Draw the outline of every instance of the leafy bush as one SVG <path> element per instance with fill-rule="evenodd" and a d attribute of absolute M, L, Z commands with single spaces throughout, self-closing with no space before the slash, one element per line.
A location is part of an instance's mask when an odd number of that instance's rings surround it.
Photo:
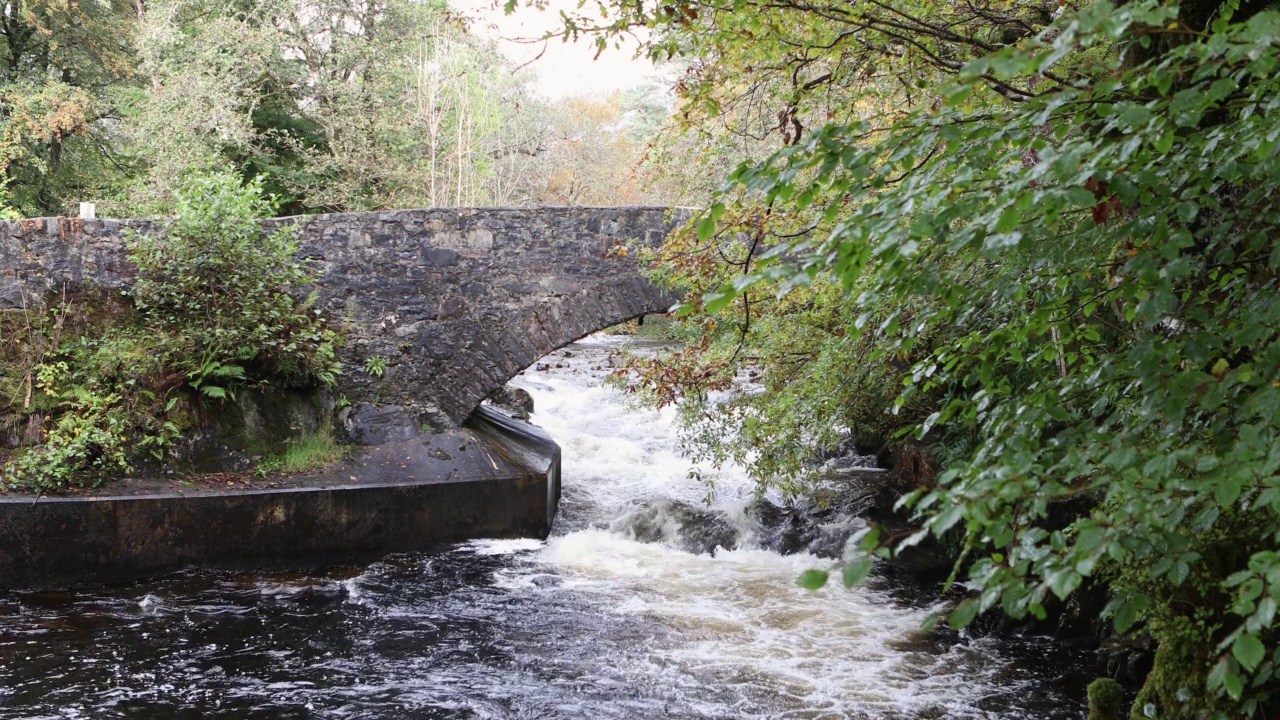
<path fill-rule="evenodd" d="M 99 395 L 82 387 L 73 387 L 59 394 L 61 412 L 44 435 L 42 444 L 19 453 L 6 468 L 6 474 L 33 490 L 46 491 L 59 489 L 75 482 L 78 476 L 125 472 L 130 469 L 125 444 L 128 421 L 121 408 L 121 397 L 116 394 Z M 41 367 L 39 386 L 42 392 L 54 394 L 61 378 L 55 377 L 66 370 L 65 363 Z"/>
<path fill-rule="evenodd" d="M 191 175 L 178 190 L 180 217 L 153 234 L 133 233 L 128 237 L 128 252 L 140 271 L 130 294 L 134 312 L 91 319 L 93 309 L 67 302 L 53 314 L 55 322 L 23 330 L 38 354 L 17 368 L 38 397 L 24 398 L 21 412 L 44 421 L 40 444 L 19 450 L 3 470 L 9 485 L 48 492 L 133 471 L 132 464 L 139 456 L 161 459 L 192 417 L 185 405 L 230 399 L 245 382 L 332 385 L 341 368 L 334 358 L 338 337 L 308 300 L 297 300 L 312 284 L 307 268 L 296 258 L 296 230 L 286 226 L 264 235 L 254 217 L 271 214 L 271 203 L 263 197 L 261 179 L 244 184 L 228 173 Z M 67 320 L 74 318 L 78 335 L 71 333 Z"/>
<path fill-rule="evenodd" d="M 297 227 L 284 225 L 264 234 L 256 218 L 269 216 L 274 208 L 262 190 L 262 177 L 245 184 L 230 173 L 192 174 L 177 191 L 177 219 L 156 233 L 130 233 L 129 256 L 138 267 L 138 278 L 130 292 L 139 311 L 162 333 L 168 365 L 183 372 L 193 386 L 209 397 L 224 398 L 228 388 L 250 377 L 276 376 L 302 383 L 316 381 L 331 386 L 342 369 L 334 359 L 336 338 L 310 300 L 297 299 L 313 284 L 307 268 L 297 257 Z"/>
<path fill-rule="evenodd" d="M 885 554 L 958 530 L 965 537 L 961 572 L 976 592 L 949 615 L 957 628 L 987 610 L 1044 618 L 1049 597 L 1067 598 L 1086 578 L 1107 574 L 1113 596 L 1107 610 L 1118 633 L 1145 627 L 1162 645 L 1136 712 L 1168 717 L 1276 716 L 1280 709 L 1280 545 L 1280 90 L 1280 15 L 1230 3 L 1196 4 L 1191 15 L 1153 2 L 1097 3 L 1060 18 L 1048 31 L 966 56 L 935 101 L 823 126 L 761 163 L 744 164 L 684 241 L 716 250 L 735 267 L 695 277 L 692 306 L 712 314 L 733 307 L 758 330 L 775 296 L 825 282 L 842 288 L 850 319 L 822 345 L 838 352 L 849 375 L 871 366 L 901 377 L 893 404 L 913 437 L 946 440 L 954 449 L 945 472 L 901 502 L 923 523 L 919 533 L 901 539 L 868 532 L 863 547 Z M 799 398 L 781 387 L 753 410 L 821 399 L 831 377 Z M 1057 503 L 1082 499 L 1093 509 L 1064 527 L 1052 515 Z"/>

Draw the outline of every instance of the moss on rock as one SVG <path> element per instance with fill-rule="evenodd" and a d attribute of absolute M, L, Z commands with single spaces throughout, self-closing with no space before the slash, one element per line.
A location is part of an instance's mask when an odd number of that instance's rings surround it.
<path fill-rule="evenodd" d="M 1123 702 L 1123 690 L 1118 682 L 1110 678 L 1100 678 L 1093 681 L 1087 688 L 1088 704 L 1088 720 L 1119 720 L 1121 706 Z"/>

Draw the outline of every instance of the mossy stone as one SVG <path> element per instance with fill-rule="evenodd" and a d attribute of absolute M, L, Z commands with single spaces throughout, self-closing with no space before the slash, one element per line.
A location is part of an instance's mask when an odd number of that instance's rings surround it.
<path fill-rule="evenodd" d="M 1110 678 L 1097 678 L 1087 688 L 1089 720 L 1119 720 L 1121 705 L 1123 701 L 1123 690 L 1118 682 Z"/>

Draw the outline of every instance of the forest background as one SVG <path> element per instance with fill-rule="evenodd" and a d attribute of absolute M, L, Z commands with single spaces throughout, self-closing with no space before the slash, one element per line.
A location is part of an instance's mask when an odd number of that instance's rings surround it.
<path fill-rule="evenodd" d="M 535 204 L 643 204 L 670 200 L 671 192 L 638 169 L 638 160 L 670 111 L 669 95 L 652 84 L 602 96 L 549 100 L 537 95 L 532 71 L 518 69 L 443 2 L 337 0 L 303 1 L 283 0 L 111 0 L 107 2 L 30 0 L 0 4 L 0 204 L 9 218 L 74 214 L 77 201 L 97 201 L 100 215 L 115 217 L 166 216 L 174 210 L 173 190 L 191 169 L 232 168 L 248 180 L 262 175 L 282 214 L 442 206 L 513 206 Z"/>

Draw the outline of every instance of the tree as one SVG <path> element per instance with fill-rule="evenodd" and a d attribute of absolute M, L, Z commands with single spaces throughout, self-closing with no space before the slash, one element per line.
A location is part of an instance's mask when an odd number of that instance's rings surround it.
<path fill-rule="evenodd" d="M 642 162 L 648 142 L 660 131 L 669 111 L 650 92 L 626 96 L 619 91 L 601 100 L 582 97 L 564 98 L 551 107 L 543 158 L 532 168 L 541 182 L 534 194 L 538 202 L 555 205 L 631 205 L 672 203 L 675 195 L 671 188 L 662 186 Z"/>
<path fill-rule="evenodd" d="M 154 0 L 139 21 L 139 70 L 146 82 L 129 93 L 125 119 L 116 132 L 144 168 L 134 176 L 120 208 L 125 215 L 168 214 L 176 201 L 174 192 L 192 167 L 217 167 L 232 162 L 250 176 L 272 171 L 274 191 L 296 203 L 297 168 L 303 149 L 316 147 L 322 140 L 301 112 L 295 92 L 300 80 L 295 65 L 282 54 L 282 36 L 275 25 L 282 3 L 266 2 L 227 3 L 204 0 Z"/>
<path fill-rule="evenodd" d="M 125 0 L 85 3 L 62 0 L 29 0 L 0 3 L 0 179 L 14 209 L 18 214 L 56 214 L 65 210 L 68 196 L 90 197 L 109 190 L 115 163 L 121 162 L 106 129 L 116 112 L 112 88 L 129 80 L 134 68 L 132 45 L 137 8 Z"/>
<path fill-rule="evenodd" d="M 538 110 L 527 89 L 528 76 L 512 73 L 493 48 L 465 32 L 445 7 L 400 0 L 372 4 L 347 0 L 331 0 L 315 8 L 300 5 L 284 17 L 287 53 L 303 58 L 306 76 L 303 105 L 325 132 L 325 149 L 309 154 L 312 184 L 305 189 L 312 204 L 325 209 L 366 209 L 446 205 L 478 205 L 512 197 L 516 178 L 512 178 L 512 157 L 535 152 L 539 138 L 528 117 Z"/>
<path fill-rule="evenodd" d="M 1120 633 L 1143 625 L 1161 647 L 1135 710 L 1168 717 L 1273 716 L 1277 711 L 1275 607 L 1280 598 L 1280 413 L 1280 309 L 1274 289 L 1280 262 L 1280 93 L 1280 17 L 1256 4 L 1094 4 L 1053 17 L 1047 7 L 875 2 L 846 5 L 736 2 L 713 7 L 689 3 L 617 6 L 602 39 L 639 23 L 659 30 L 650 52 L 693 56 L 683 113 L 694 122 L 714 121 L 730 102 L 747 102 L 733 128 L 767 127 L 766 108 L 776 108 L 781 150 L 737 169 L 704 214 L 660 256 L 659 272 L 690 290 L 689 309 L 706 315 L 707 339 L 639 381 L 660 399 L 690 402 L 696 413 L 748 428 L 747 437 L 767 479 L 805 455 L 786 448 L 821 436 L 825 417 L 863 424 L 889 396 L 898 415 L 882 420 L 884 431 L 931 445 L 946 470 L 901 501 L 921 520 L 921 531 L 903 538 L 868 532 L 862 547 L 886 555 L 931 535 L 961 537 L 958 569 L 978 591 L 949 615 L 957 628 L 995 607 L 1015 617 L 1044 616 L 1049 596 L 1066 597 L 1088 578 L 1106 578 L 1113 598 L 1107 609 Z M 718 415 L 699 392 L 753 359 L 777 381 Z M 692 420 L 693 441 L 717 453 L 734 442 Z M 1063 525 L 1052 509 L 1067 499 L 1090 507 Z M 866 560 L 853 559 L 851 577 L 866 573 Z M 718 335 L 717 320 L 738 326 Z"/>
<path fill-rule="evenodd" d="M 282 199 L 285 212 L 365 210 L 398 207 L 508 203 L 519 201 L 527 185 L 520 170 L 537 152 L 543 130 L 540 106 L 528 95 L 526 75 L 511 72 L 492 47 L 470 35 L 444 5 L 402 0 L 369 3 L 362 0 L 248 0 L 230 5 L 202 0 L 155 0 L 143 15 L 139 40 L 141 73 L 149 80 L 130 94 L 127 120 L 117 131 L 146 168 L 135 176 L 122 211 L 132 214 L 167 214 L 173 207 L 172 188 L 191 166 L 235 166 L 246 177 L 266 176 L 267 189 Z"/>

